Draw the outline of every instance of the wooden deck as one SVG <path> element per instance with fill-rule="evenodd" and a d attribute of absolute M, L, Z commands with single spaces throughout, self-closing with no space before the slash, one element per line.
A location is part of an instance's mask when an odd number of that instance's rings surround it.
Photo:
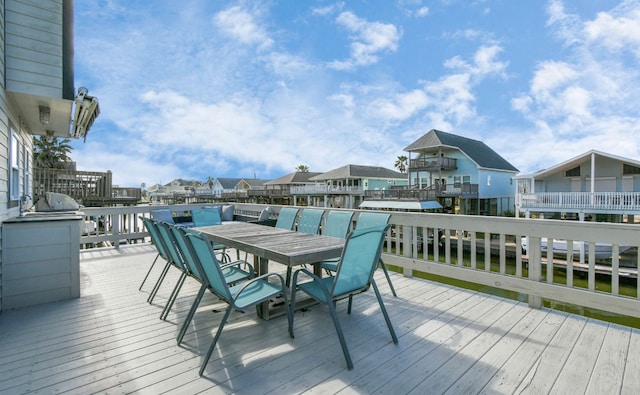
<path fill-rule="evenodd" d="M 81 252 L 82 297 L 78 299 L 0 313 L 0 393 L 136 393 L 151 394 L 238 393 L 242 394 L 273 393 L 390 393 L 397 394 L 480 393 L 637 394 L 640 390 L 640 334 L 638 330 L 546 309 L 536 310 L 518 302 L 422 280 L 393 275 L 393 281 L 399 296 L 394 299 L 381 272 L 376 276 L 400 342 L 394 346 L 371 291 L 354 299 L 353 315 L 346 315 L 346 301 L 339 304 L 338 309 L 355 367 L 348 371 L 328 312 L 320 306 L 295 314 L 295 340 L 288 337 L 285 317 L 264 321 L 257 319 L 254 311 L 233 313 L 202 379 L 197 371 L 222 313 L 211 311 L 220 306 L 210 294 L 203 303 L 181 347 L 176 346 L 175 336 L 197 290 L 197 284 L 189 279 L 167 321 L 158 319 L 163 305 L 177 276 L 174 270 L 151 306 L 146 301 L 153 280 L 140 292 L 137 288 L 155 254 L 147 245 Z"/>

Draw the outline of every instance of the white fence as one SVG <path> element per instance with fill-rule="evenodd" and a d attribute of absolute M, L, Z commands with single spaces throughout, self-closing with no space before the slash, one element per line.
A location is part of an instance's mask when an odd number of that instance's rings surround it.
<path fill-rule="evenodd" d="M 638 256 L 637 250 L 640 245 L 640 225 L 460 215 L 392 212 L 392 228 L 387 237 L 387 248 L 383 257 L 386 264 L 400 267 L 407 276 L 413 275 L 413 270 L 466 281 L 528 295 L 529 305 L 539 307 L 543 298 L 640 318 L 640 292 L 637 279 Z M 143 241 L 147 234 L 138 217 L 149 216 L 152 208 L 168 207 L 177 212 L 185 212 L 202 205 L 174 205 L 96 208 L 84 208 L 88 220 L 99 220 L 101 226 L 95 231 L 80 237 L 83 245 L 96 245 L 102 242 L 108 242 L 117 247 L 122 241 Z M 567 240 L 569 246 L 577 242 L 586 242 L 584 263 L 574 262 L 573 252 L 568 257 L 541 250 L 544 240 Z M 255 218 L 264 206 L 235 204 L 235 214 Z M 596 243 L 611 245 L 612 256 L 607 262 L 597 261 L 595 251 Z M 632 252 L 630 266 L 627 261 L 623 267 L 619 252 L 627 248 Z M 529 255 L 522 254 L 522 237 L 528 237 Z M 280 207 L 272 206 L 275 218 Z M 621 280 L 628 284 L 621 293 Z"/>
<path fill-rule="evenodd" d="M 546 210 L 568 211 L 569 212 L 578 210 L 588 212 L 610 212 L 629 213 L 640 212 L 640 192 L 543 192 L 537 193 L 519 194 L 517 200 L 522 211 L 539 209 Z"/>

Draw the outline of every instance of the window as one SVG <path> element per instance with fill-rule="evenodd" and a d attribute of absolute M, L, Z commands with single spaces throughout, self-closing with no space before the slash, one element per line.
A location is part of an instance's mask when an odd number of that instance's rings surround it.
<path fill-rule="evenodd" d="M 565 177 L 579 177 L 581 174 L 580 170 L 580 166 L 578 166 L 576 167 L 565 171 Z"/>
<path fill-rule="evenodd" d="M 640 174 L 640 167 L 634 166 L 627 164 L 623 164 L 623 175 L 635 175 Z"/>
<path fill-rule="evenodd" d="M 23 162 L 24 160 L 23 167 L 23 194 L 32 195 L 31 186 L 31 153 L 27 145 L 23 145 Z"/>
<path fill-rule="evenodd" d="M 14 201 L 19 200 L 20 196 L 20 156 L 21 148 L 20 141 L 17 134 L 10 125 L 11 142 L 10 140 L 10 156 L 9 161 L 10 165 L 9 184 L 9 200 Z"/>

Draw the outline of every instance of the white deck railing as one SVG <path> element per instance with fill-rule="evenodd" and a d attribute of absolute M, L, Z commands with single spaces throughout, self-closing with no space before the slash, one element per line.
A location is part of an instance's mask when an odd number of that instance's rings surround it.
<path fill-rule="evenodd" d="M 386 264 L 400 267 L 406 276 L 411 276 L 414 270 L 475 283 L 528 295 L 530 306 L 539 307 L 543 298 L 640 318 L 640 290 L 637 279 L 638 253 L 631 255 L 631 261 L 623 265 L 618 253 L 621 246 L 632 247 L 627 251 L 636 251 L 640 244 L 640 225 L 605 223 L 441 214 L 392 212 L 392 228 L 387 237 L 387 248 L 383 257 Z M 108 241 L 117 247 L 122 240 L 143 240 L 147 234 L 137 217 L 150 215 L 150 210 L 162 206 L 137 206 L 133 207 L 84 208 L 88 220 L 102 218 L 102 225 L 95 232 L 81 236 L 81 244 L 88 245 Z M 556 239 L 588 242 L 584 264 L 550 253 L 548 257 L 540 251 L 543 239 Z M 596 261 L 595 242 L 612 244 L 613 257 L 605 264 Z M 236 214 L 256 217 L 264 206 L 235 204 Z M 181 213 L 202 205 L 173 205 L 168 207 Z M 530 256 L 523 255 L 521 239 L 528 236 Z M 626 286 L 625 296 L 621 291 L 621 281 L 634 284 L 630 293 Z M 578 272 L 586 281 L 585 287 L 574 284 Z M 433 257 L 424 257 L 421 250 L 428 247 Z M 433 242 L 433 235 L 442 234 L 441 243 Z M 276 214 L 280 207 L 272 206 Z M 547 260 L 555 264 L 546 265 Z"/>
<path fill-rule="evenodd" d="M 615 212 L 624 213 L 640 212 L 640 192 L 543 192 L 539 193 L 518 194 L 516 201 L 520 203 L 520 211 L 533 210 L 537 209 L 544 210 L 573 211 L 577 210 L 589 212 L 607 212 L 611 213 Z"/>
<path fill-rule="evenodd" d="M 358 186 L 331 186 L 324 184 L 315 184 L 313 185 L 308 185 L 292 186 L 290 189 L 290 193 L 295 195 L 300 194 L 362 194 L 364 191 L 362 187 Z"/>

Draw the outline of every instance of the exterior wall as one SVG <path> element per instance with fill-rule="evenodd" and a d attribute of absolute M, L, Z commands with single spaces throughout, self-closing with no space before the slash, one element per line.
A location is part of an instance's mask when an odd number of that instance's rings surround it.
<path fill-rule="evenodd" d="M 7 169 L 8 165 L 8 119 L 5 89 L 5 42 L 4 13 L 5 9 L 4 4 L 4 0 L 0 0 L 0 249 L 2 239 L 1 224 L 8 216 L 7 202 L 8 194 L 8 173 Z M 0 257 L 0 312 L 2 309 L 2 262 Z M 0 250 L 0 256 L 3 254 Z"/>
<path fill-rule="evenodd" d="M 73 99 L 73 85 L 69 91 L 68 83 L 63 76 L 68 70 L 69 65 L 64 63 L 73 55 L 68 43 L 63 43 L 63 7 L 67 13 L 72 5 L 72 0 L 0 0 L 0 225 L 9 218 L 16 217 L 19 213 L 18 197 L 25 194 L 32 195 L 31 185 L 25 185 L 25 179 L 32 180 L 32 159 L 33 145 L 29 125 L 22 121 L 25 117 L 14 101 L 8 99 L 7 90 L 41 96 L 60 98 L 70 92 Z M 10 167 L 11 135 L 10 126 L 17 133 L 20 146 L 18 153 L 19 175 L 19 190 L 15 191 L 15 197 L 10 197 Z M 0 258 L 0 295 L 2 294 L 2 269 L 3 263 Z M 4 308 L 0 297 L 0 311 Z"/>
<path fill-rule="evenodd" d="M 63 0 L 5 0 L 5 28 L 6 90 L 40 96 L 63 98 L 64 76 L 63 36 L 62 32 L 63 20 Z"/>
<path fill-rule="evenodd" d="M 580 176 L 570 177 L 565 177 L 565 171 L 561 170 L 540 180 L 536 180 L 536 188 L 535 192 L 591 192 L 591 185 L 590 181 L 591 169 L 591 162 L 589 157 L 585 161 L 580 164 Z M 602 192 L 640 192 L 640 177 L 636 176 L 622 176 L 622 162 L 611 158 L 596 156 L 595 165 L 595 173 L 596 183 L 598 185 L 598 180 L 603 180 L 615 178 L 615 189 L 610 189 L 604 190 L 596 184 L 596 190 Z M 632 177 L 632 188 L 627 188 L 623 187 L 623 178 Z M 572 189 L 572 185 L 579 183 L 579 190 Z"/>
<path fill-rule="evenodd" d="M 510 197 L 514 197 L 516 189 L 515 186 L 515 181 L 512 179 L 516 174 L 502 171 L 486 170 L 483 169 L 478 171 L 478 186 L 479 198 L 496 198 L 509 196 Z"/>
<path fill-rule="evenodd" d="M 378 190 L 389 189 L 393 186 L 398 185 L 394 180 L 388 179 L 390 180 L 382 179 L 365 179 L 358 181 L 363 188 L 363 190 Z"/>

